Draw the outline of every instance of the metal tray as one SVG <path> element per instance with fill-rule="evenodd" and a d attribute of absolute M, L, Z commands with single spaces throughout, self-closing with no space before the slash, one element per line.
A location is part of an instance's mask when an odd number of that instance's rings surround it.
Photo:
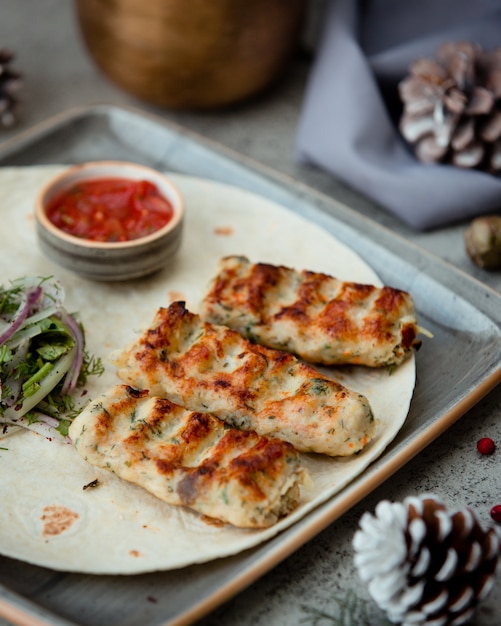
<path fill-rule="evenodd" d="M 338 495 L 265 544 L 235 556 L 171 572 L 115 577 L 61 573 L 0 557 L 0 615 L 15 623 L 31 626 L 50 623 L 56 626 L 134 626 L 177 626 L 193 622 L 226 601 L 299 548 L 371 492 L 454 423 L 501 381 L 501 295 L 418 247 L 324 195 L 162 120 L 133 110 L 103 105 L 70 110 L 0 145 L 0 166 L 76 163 L 94 159 L 125 159 L 238 186 L 264 196 L 317 223 L 355 250 L 371 265 L 385 283 L 410 291 L 414 295 L 421 323 L 434 333 L 434 340 L 417 354 L 417 384 L 408 419 L 399 434 L 382 456 Z"/>

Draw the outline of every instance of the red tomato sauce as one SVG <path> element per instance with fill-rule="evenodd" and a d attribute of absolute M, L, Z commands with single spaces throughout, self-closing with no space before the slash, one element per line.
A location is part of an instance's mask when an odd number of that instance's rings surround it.
<path fill-rule="evenodd" d="M 100 178 L 80 182 L 53 198 L 47 208 L 47 217 L 56 226 L 68 234 L 88 240 L 104 242 L 122 242 L 140 238 L 157 231 L 172 219 L 174 212 L 171 202 L 161 194 L 155 184 L 144 180 L 133 180 L 122 178 Z"/>

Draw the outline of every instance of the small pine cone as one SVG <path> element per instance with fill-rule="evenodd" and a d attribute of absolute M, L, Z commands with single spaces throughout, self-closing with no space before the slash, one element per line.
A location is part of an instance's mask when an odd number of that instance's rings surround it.
<path fill-rule="evenodd" d="M 13 125 L 17 120 L 19 105 L 17 98 L 17 93 L 22 85 L 21 75 L 10 68 L 10 64 L 14 57 L 13 53 L 6 49 L 0 49 L 0 126 L 8 127 Z"/>
<path fill-rule="evenodd" d="M 424 162 L 436 162 L 447 163 L 466 168 L 475 168 L 495 173 L 501 171 L 501 47 L 489 53 L 469 42 L 450 42 L 439 47 L 435 59 L 419 58 L 410 66 L 409 75 L 399 83 L 399 91 L 403 106 L 399 127 L 404 138 L 413 145 L 417 158 Z"/>
<path fill-rule="evenodd" d="M 360 529 L 354 534 L 353 545 L 355 551 L 354 562 L 363 581 L 368 584 L 369 593 L 381 609 L 386 612 L 391 622 L 411 626 L 456 626 L 470 619 L 478 603 L 486 597 L 493 587 L 499 555 L 499 537 L 494 527 L 484 532 L 470 508 L 451 513 L 436 496 L 408 497 L 401 503 L 379 502 L 374 516 L 365 512 L 360 521 Z"/>

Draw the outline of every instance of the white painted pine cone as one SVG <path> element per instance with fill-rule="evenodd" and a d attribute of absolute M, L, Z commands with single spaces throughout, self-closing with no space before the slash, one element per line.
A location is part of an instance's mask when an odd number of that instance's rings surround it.
<path fill-rule="evenodd" d="M 368 586 L 368 591 L 380 608 L 386 612 L 390 621 L 407 626 L 458 626 L 471 618 L 478 603 L 485 598 L 492 589 L 499 557 L 500 539 L 494 527 L 484 532 L 471 509 L 466 508 L 455 512 L 448 512 L 444 504 L 434 494 L 418 497 L 408 497 L 401 504 L 383 500 L 376 506 L 375 515 L 365 512 L 360 521 L 360 527 L 353 537 L 354 562 L 361 578 Z"/>

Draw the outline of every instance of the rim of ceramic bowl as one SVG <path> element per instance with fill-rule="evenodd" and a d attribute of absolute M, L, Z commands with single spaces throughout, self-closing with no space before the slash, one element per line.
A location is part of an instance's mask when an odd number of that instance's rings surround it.
<path fill-rule="evenodd" d="M 158 240 L 175 229 L 183 219 L 185 210 L 183 198 L 178 188 L 165 174 L 148 166 L 132 162 L 115 160 L 101 160 L 72 165 L 63 171 L 57 174 L 44 184 L 37 195 L 35 203 L 35 216 L 41 226 L 58 238 L 83 249 L 97 248 L 102 249 L 123 249 L 132 248 Z M 52 223 L 47 216 L 46 211 L 47 203 L 57 194 L 69 188 L 78 182 L 107 177 L 119 177 L 134 180 L 147 180 L 156 184 L 160 192 L 167 197 L 173 207 L 174 214 L 167 224 L 152 233 L 142 237 L 121 242 L 102 242 L 81 238 L 67 233 Z"/>

